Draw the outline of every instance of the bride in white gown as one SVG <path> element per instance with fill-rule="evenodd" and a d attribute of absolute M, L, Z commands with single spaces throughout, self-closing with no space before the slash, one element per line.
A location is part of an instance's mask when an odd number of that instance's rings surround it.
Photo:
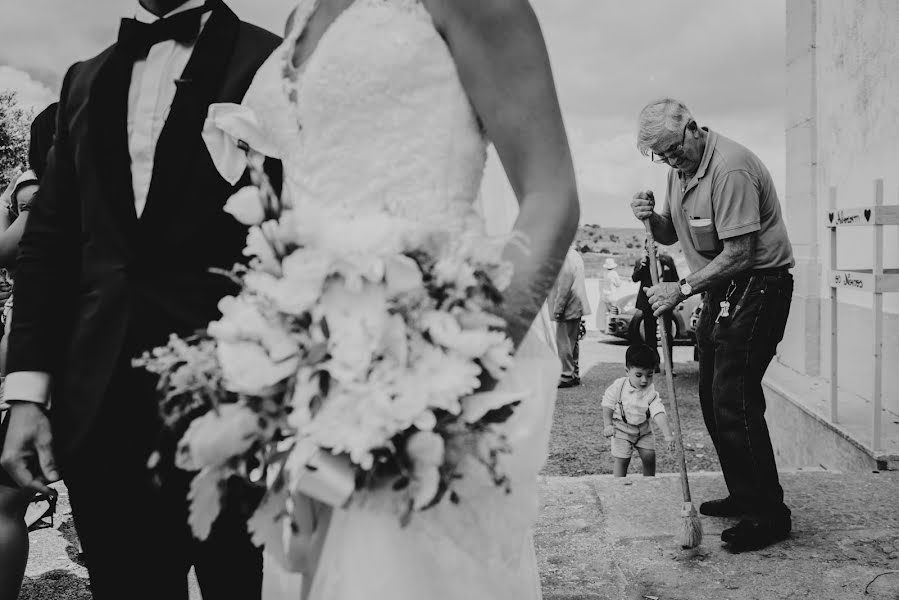
<path fill-rule="evenodd" d="M 504 428 L 514 451 L 502 463 L 512 482 L 512 494 L 503 494 L 476 464 L 466 471 L 459 490 L 461 504 L 445 503 L 415 515 L 408 527 L 401 528 L 394 513 L 377 509 L 377 501 L 333 511 L 315 574 L 308 579 L 305 593 L 310 600 L 537 600 L 541 596 L 531 533 L 537 510 L 536 480 L 546 456 L 559 368 L 540 309 L 574 234 L 580 216 L 572 164 L 544 44 L 536 19 L 527 0 L 301 0 L 291 17 L 285 41 L 260 70 L 244 102 L 256 114 L 272 153 L 283 162 L 285 190 L 297 202 L 299 215 L 306 209 L 336 220 L 371 213 L 398 215 L 458 232 L 497 230 L 511 213 L 485 197 L 479 211 L 478 200 L 488 141 L 493 142 L 521 206 L 513 228 L 527 237 L 527 248 L 510 245 L 507 254 L 516 271 L 506 295 L 506 315 L 517 350 L 516 364 L 499 386 L 530 392 Z M 301 594 L 294 582 L 269 567 L 267 597 L 293 600 Z"/>

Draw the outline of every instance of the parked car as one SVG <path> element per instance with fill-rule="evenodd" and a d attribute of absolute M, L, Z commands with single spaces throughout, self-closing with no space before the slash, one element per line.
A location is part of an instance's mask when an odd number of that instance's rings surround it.
<path fill-rule="evenodd" d="M 610 303 L 607 312 L 606 333 L 627 340 L 644 339 L 642 323 L 644 316 L 641 310 L 637 309 L 635 305 L 637 293 L 635 292 L 623 296 Z M 701 307 L 701 297 L 697 295 L 689 298 L 673 310 L 674 343 L 680 342 L 695 343 L 695 327 Z"/>

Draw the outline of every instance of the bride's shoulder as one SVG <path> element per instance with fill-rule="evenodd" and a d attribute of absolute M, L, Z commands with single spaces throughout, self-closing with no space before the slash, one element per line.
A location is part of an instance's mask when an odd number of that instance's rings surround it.
<path fill-rule="evenodd" d="M 500 26 L 506 27 L 511 21 L 532 15 L 533 11 L 530 0 L 420 0 L 430 13 L 433 20 L 438 29 L 442 31 L 458 28 L 488 32 Z"/>

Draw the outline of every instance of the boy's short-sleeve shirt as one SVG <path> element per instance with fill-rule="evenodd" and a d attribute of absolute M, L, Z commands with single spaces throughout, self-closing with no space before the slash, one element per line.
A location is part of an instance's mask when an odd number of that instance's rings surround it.
<path fill-rule="evenodd" d="M 644 389 L 637 388 L 631 385 L 627 377 L 623 377 L 616 380 L 606 389 L 601 402 L 602 407 L 613 409 L 613 419 L 623 420 L 620 413 L 619 398 L 624 409 L 627 424 L 639 425 L 647 420 L 647 409 L 650 414 L 650 418 L 654 419 L 657 415 L 666 413 L 664 406 L 658 393 L 653 384 Z"/>

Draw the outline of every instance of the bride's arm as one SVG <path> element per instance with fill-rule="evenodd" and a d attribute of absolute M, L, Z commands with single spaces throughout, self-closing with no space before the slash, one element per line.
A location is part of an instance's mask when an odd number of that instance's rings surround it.
<path fill-rule="evenodd" d="M 444 37 L 454 58 L 461 80 L 488 135 L 494 144 L 520 205 L 520 211 L 514 230 L 526 235 L 528 243 L 524 250 L 511 244 L 506 253 L 515 266 L 515 275 L 506 295 L 506 316 L 510 322 L 510 333 L 516 346 L 520 343 L 545 299 L 559 271 L 578 226 L 579 208 L 573 165 L 545 45 L 535 14 L 527 0 L 424 0 L 438 29 Z"/>

